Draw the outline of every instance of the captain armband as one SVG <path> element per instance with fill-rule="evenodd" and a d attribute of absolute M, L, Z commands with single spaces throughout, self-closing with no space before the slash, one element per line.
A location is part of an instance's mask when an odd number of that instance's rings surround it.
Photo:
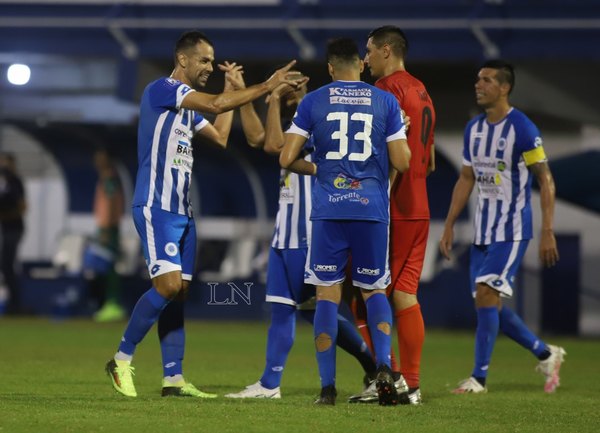
<path fill-rule="evenodd" d="M 522 154 L 525 163 L 527 167 L 533 164 L 546 161 L 547 159 L 544 149 L 541 145 L 537 147 Z"/>

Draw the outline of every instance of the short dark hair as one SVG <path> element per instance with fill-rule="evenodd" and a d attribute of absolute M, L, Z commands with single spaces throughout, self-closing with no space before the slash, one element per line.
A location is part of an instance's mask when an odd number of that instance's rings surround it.
<path fill-rule="evenodd" d="M 496 77 L 500 84 L 507 83 L 510 85 L 509 95 L 514 88 L 515 84 L 515 74 L 513 65 L 506 61 L 501 59 L 495 59 L 484 62 L 481 68 L 487 68 L 494 69 L 498 71 Z"/>
<path fill-rule="evenodd" d="M 352 38 L 342 37 L 329 40 L 327 46 L 327 62 L 331 64 L 338 65 L 342 64 L 349 65 L 360 60 L 360 57 L 357 44 Z"/>
<path fill-rule="evenodd" d="M 175 63 L 177 63 L 177 55 L 182 51 L 184 51 L 196 46 L 199 43 L 203 41 L 213 47 L 213 44 L 204 33 L 198 30 L 185 31 L 181 36 L 180 36 L 175 45 L 174 53 Z"/>
<path fill-rule="evenodd" d="M 404 59 L 408 52 L 408 40 L 404 32 L 399 27 L 391 25 L 386 25 L 373 30 L 369 33 L 368 38 L 372 38 L 374 45 L 379 49 L 383 44 L 387 44 L 391 47 L 393 54 L 403 59 Z"/>

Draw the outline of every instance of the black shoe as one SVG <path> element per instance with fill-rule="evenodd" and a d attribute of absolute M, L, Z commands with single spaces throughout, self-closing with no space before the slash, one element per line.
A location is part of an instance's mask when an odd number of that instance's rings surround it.
<path fill-rule="evenodd" d="M 376 381 L 376 387 L 379 400 L 379 405 L 385 406 L 389 405 L 396 406 L 399 402 L 399 397 L 396 389 L 392 372 L 388 366 L 383 364 L 378 367 Z"/>
<path fill-rule="evenodd" d="M 321 393 L 319 398 L 315 400 L 314 404 L 321 405 L 335 405 L 335 401 L 337 396 L 337 392 L 334 385 L 329 385 L 321 389 Z"/>

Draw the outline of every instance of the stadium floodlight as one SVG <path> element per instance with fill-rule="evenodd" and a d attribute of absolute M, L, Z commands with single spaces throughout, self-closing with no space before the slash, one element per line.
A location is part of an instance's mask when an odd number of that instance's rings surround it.
<path fill-rule="evenodd" d="M 7 78 L 10 83 L 14 85 L 24 85 L 28 83 L 30 79 L 31 73 L 29 66 L 22 64 L 13 64 L 8 67 L 7 73 Z"/>

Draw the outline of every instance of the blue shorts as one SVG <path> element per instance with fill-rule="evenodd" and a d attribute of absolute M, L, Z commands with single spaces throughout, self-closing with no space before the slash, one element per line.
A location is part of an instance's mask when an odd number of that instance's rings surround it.
<path fill-rule="evenodd" d="M 476 283 L 481 283 L 486 284 L 501 294 L 501 296 L 509 298 L 512 297 L 515 276 L 521 263 L 529 242 L 527 239 L 522 241 L 514 241 L 496 242 L 489 245 L 472 245 L 470 257 L 470 272 L 473 296 L 476 291 Z"/>
<path fill-rule="evenodd" d="M 350 253 L 352 257 L 352 277 L 354 286 L 366 289 L 385 289 L 390 283 L 389 256 L 389 235 L 388 224 L 375 221 L 316 220 L 312 224 L 311 244 L 309 248 L 310 259 L 307 263 L 305 282 L 316 285 L 329 286 L 343 282 L 346 276 L 346 269 Z"/>
<path fill-rule="evenodd" d="M 296 306 L 304 302 L 315 294 L 314 286 L 305 284 L 304 279 L 304 271 L 306 263 L 307 253 L 307 248 L 291 249 L 276 249 L 271 247 L 269 257 L 267 273 L 266 301 L 279 303 Z"/>
<path fill-rule="evenodd" d="M 183 215 L 173 213 L 159 209 L 142 206 L 137 206 L 132 209 L 134 223 L 140 237 L 144 255 L 151 279 L 172 271 L 181 271 L 183 280 L 191 281 L 194 270 L 196 247 L 196 230 L 193 218 Z"/>

